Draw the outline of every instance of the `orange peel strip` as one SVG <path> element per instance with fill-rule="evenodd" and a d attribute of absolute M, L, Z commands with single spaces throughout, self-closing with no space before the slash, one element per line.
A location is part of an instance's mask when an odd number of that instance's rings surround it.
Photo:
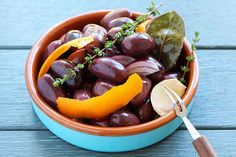
<path fill-rule="evenodd" d="M 102 118 L 111 114 L 112 113 L 117 111 L 126 105 L 138 94 L 142 91 L 143 85 L 141 77 L 137 74 L 132 74 L 124 84 L 117 86 L 114 87 L 100 96 L 95 97 L 88 99 L 82 101 L 74 99 L 59 97 L 57 100 L 57 105 L 59 112 L 68 117 L 73 118 L 81 118 L 98 119 Z"/>
<path fill-rule="evenodd" d="M 68 50 L 71 46 L 76 47 L 79 49 L 82 48 L 88 44 L 94 41 L 93 36 L 89 36 L 87 37 L 86 37 L 75 39 L 66 43 L 62 45 L 52 52 L 43 64 L 40 70 L 38 75 L 38 79 L 40 78 L 45 74 L 46 74 L 50 67 L 52 63 Z"/>

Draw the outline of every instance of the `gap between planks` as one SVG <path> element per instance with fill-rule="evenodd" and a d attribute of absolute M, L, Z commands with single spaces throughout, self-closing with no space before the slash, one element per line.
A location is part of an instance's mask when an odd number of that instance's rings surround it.
<path fill-rule="evenodd" d="M 202 130 L 211 130 L 209 131 L 214 130 L 236 130 L 236 127 L 224 127 L 208 126 L 195 126 L 197 130 L 201 131 Z M 1 127 L 0 132 L 3 131 L 50 131 L 46 128 L 39 129 L 37 128 L 38 129 L 30 128 L 2 128 Z M 187 130 L 185 126 L 181 126 L 176 130 Z"/>

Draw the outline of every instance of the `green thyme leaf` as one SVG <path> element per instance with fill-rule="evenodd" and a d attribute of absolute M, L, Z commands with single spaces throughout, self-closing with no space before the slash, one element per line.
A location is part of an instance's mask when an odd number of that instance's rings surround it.
<path fill-rule="evenodd" d="M 114 46 L 114 42 L 110 40 L 106 41 L 106 42 L 104 46 L 106 48 L 110 48 Z"/>
<path fill-rule="evenodd" d="M 131 22 L 127 22 L 127 23 L 122 25 L 121 27 L 123 31 L 124 31 L 131 28 L 132 26 L 133 28 L 133 23 Z"/>
<path fill-rule="evenodd" d="M 200 41 L 199 36 L 200 33 L 196 31 L 195 34 L 195 35 L 192 41 L 194 42 L 191 44 L 191 48 L 194 52 L 196 49 L 196 43 Z"/>
<path fill-rule="evenodd" d="M 141 15 L 136 18 L 136 22 L 139 24 L 143 22 L 148 18 L 148 14 L 143 14 L 145 15 Z"/>
<path fill-rule="evenodd" d="M 190 69 L 186 66 L 181 66 L 181 70 L 184 72 L 188 72 Z"/>
<path fill-rule="evenodd" d="M 70 78 L 69 77 L 68 75 L 64 75 L 63 79 L 62 80 L 61 85 L 66 81 Z"/>
<path fill-rule="evenodd" d="M 116 33 L 115 38 L 115 40 L 119 43 L 123 40 L 124 36 L 123 38 L 123 34 L 121 30 L 120 32 Z"/>
<path fill-rule="evenodd" d="M 194 55 L 190 55 L 186 57 L 187 62 L 186 66 L 181 66 L 181 70 L 183 71 L 182 77 L 179 79 L 181 83 L 185 83 L 184 76 L 185 78 L 186 73 L 190 70 L 189 68 L 189 64 L 192 60 L 193 62 L 195 58 Z M 192 51 L 195 51 L 196 49 L 196 43 L 200 40 L 199 37 L 200 32 L 199 34 L 199 32 L 195 32 L 194 35 L 195 35 L 192 41 L 191 47 Z"/>
<path fill-rule="evenodd" d="M 78 63 L 76 67 L 80 69 L 83 69 L 84 68 L 84 64 Z"/>
<path fill-rule="evenodd" d="M 186 82 L 184 78 L 182 76 L 179 81 L 184 84 Z"/>
<path fill-rule="evenodd" d="M 56 78 L 54 82 L 53 81 L 53 86 L 56 87 L 60 87 L 60 86 L 62 83 L 62 79 L 60 78 Z"/>
<path fill-rule="evenodd" d="M 89 54 L 87 54 L 86 58 L 85 56 L 85 60 L 88 64 L 92 64 L 93 60 L 92 62 L 92 56 Z"/>
<path fill-rule="evenodd" d="M 152 1 L 150 6 L 147 8 L 147 12 L 151 13 L 149 14 L 155 16 L 157 15 L 160 15 L 160 13 L 157 9 L 158 6 L 156 7 L 155 3 Z"/>
<path fill-rule="evenodd" d="M 104 54 L 103 50 L 99 49 L 101 48 L 95 47 L 94 48 L 94 52 L 97 56 L 101 57 L 105 55 Z M 92 59 L 92 58 L 91 57 L 91 59 Z"/>
<path fill-rule="evenodd" d="M 93 50 L 95 54 L 97 54 L 102 50 L 100 48 L 96 47 L 94 47 L 94 50 Z"/>
<path fill-rule="evenodd" d="M 68 68 L 70 69 L 67 69 L 67 74 L 69 78 L 75 78 L 76 77 L 76 73 L 72 68 Z"/>
<path fill-rule="evenodd" d="M 189 61 L 194 61 L 195 57 L 192 55 L 190 55 L 186 57 L 186 60 Z"/>

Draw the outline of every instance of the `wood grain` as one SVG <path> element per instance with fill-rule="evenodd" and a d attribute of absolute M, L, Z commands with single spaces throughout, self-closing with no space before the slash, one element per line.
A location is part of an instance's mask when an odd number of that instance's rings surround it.
<path fill-rule="evenodd" d="M 1 156 L 32 156 L 36 157 L 41 156 L 47 157 L 48 156 L 86 156 L 86 157 L 93 156 L 97 156 L 106 157 L 111 156 L 115 157 L 124 156 L 130 157 L 137 156 L 145 156 L 152 157 L 150 156 L 167 157 L 179 157 L 198 156 L 191 143 L 193 141 L 187 131 L 182 130 L 178 130 L 170 136 L 165 140 L 146 148 L 134 151 L 122 153 L 102 153 L 90 151 L 73 146 L 63 141 L 52 134 L 51 132 L 47 131 L 0 131 L 0 148 Z M 235 147 L 236 143 L 235 130 L 222 131 L 220 130 L 213 130 L 211 131 L 201 131 L 202 134 L 206 135 L 218 154 L 218 156 L 224 156 L 231 157 L 236 156 L 236 152 Z"/>
<path fill-rule="evenodd" d="M 197 128 L 204 129 L 229 129 L 236 128 L 236 106 L 236 102 L 234 101 L 236 85 L 236 53 L 232 50 L 200 50 L 198 52 L 200 67 L 200 82 L 191 113 L 189 117 L 190 119 Z M 44 130 L 45 128 L 34 114 L 31 105 L 31 99 L 25 87 L 24 74 L 24 67 L 26 58 L 29 51 L 27 50 L 0 50 L 0 78 L 1 82 L 0 99 L 1 108 L 0 117 L 0 129 L 4 130 L 19 129 L 23 130 L 28 129 L 32 130 L 37 129 Z M 183 126 L 182 129 L 186 129 Z"/>
<path fill-rule="evenodd" d="M 140 1 L 134 0 L 123 0 L 118 0 L 110 2 L 110 0 L 89 0 L 91 1 L 84 0 L 56 1 L 58 0 L 26 1 L 8 0 L 6 1 L 2 0 L 0 3 L 0 32 L 1 36 L 0 41 L 0 46 L 30 46 L 45 32 L 51 27 L 61 21 L 72 16 L 78 15 L 82 13 L 99 10 L 119 8 L 125 7 L 135 11 L 145 12 L 146 8 L 150 3 L 150 0 L 144 0 Z M 194 0 L 188 1 L 184 0 L 172 1 L 166 0 L 156 1 L 161 2 L 165 5 L 159 10 L 163 13 L 169 10 L 176 10 L 184 17 L 188 39 L 192 39 L 193 31 L 199 31 L 201 34 L 201 38 L 200 45 L 231 45 L 229 46 L 236 45 L 236 40 L 235 36 L 236 32 L 236 21 L 231 18 L 236 16 L 236 13 L 234 8 L 236 4 L 236 0 L 228 0 L 226 4 L 223 0 L 206 1 L 202 0 L 203 1 Z"/>
<path fill-rule="evenodd" d="M 86 0 L 75 0 L 65 1 L 49 0 L 34 1 L 0 0 L 0 7 L 0 88 L 0 104 L 1 108 L 0 117 L 0 156 L 42 156 L 46 157 L 57 156 L 99 156 L 103 157 L 114 156 L 114 157 L 125 156 L 131 157 L 136 156 L 183 157 L 198 156 L 191 144 L 192 140 L 189 134 L 186 130 L 185 126 L 182 126 L 168 138 L 150 147 L 135 151 L 122 153 L 100 153 L 78 148 L 63 141 L 47 130 L 38 119 L 33 111 L 31 104 L 31 99 L 26 88 L 24 78 L 24 68 L 27 55 L 32 44 L 45 32 L 51 27 L 61 21 L 67 18 L 87 12 L 106 9 L 121 8 L 127 8 L 134 11 L 144 12 L 150 0 L 139 1 L 135 0 L 118 0 L 114 1 L 106 0 Z M 194 31 L 199 31 L 201 39 L 197 48 L 205 49 L 198 52 L 200 67 L 200 81 L 199 86 L 189 118 L 200 131 L 201 134 L 206 135 L 219 156 L 226 156 L 232 157 L 236 156 L 236 152 L 235 148 L 236 144 L 236 103 L 234 99 L 236 86 L 236 40 L 235 36 L 236 32 L 236 21 L 231 18 L 236 16 L 235 6 L 236 2 L 235 0 L 222 1 L 218 0 L 210 1 L 203 1 L 193 0 L 189 1 L 181 0 L 176 1 L 160 0 L 165 5 L 160 9 L 161 13 L 174 9 L 181 14 L 185 21 L 187 38 L 191 39 Z"/>

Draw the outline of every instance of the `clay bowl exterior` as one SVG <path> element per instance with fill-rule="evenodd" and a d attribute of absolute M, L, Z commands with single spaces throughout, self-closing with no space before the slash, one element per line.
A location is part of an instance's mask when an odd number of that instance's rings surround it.
<path fill-rule="evenodd" d="M 96 151 L 111 152 L 129 151 L 145 147 L 155 143 L 165 138 L 177 129 L 183 122 L 175 115 L 174 110 L 165 116 L 156 119 L 146 123 L 138 125 L 125 127 L 104 127 L 94 126 L 76 122 L 62 115 L 50 107 L 41 97 L 37 89 L 37 76 L 39 71 L 40 61 L 42 54 L 49 43 L 55 40 L 68 31 L 72 29 L 82 29 L 86 24 L 93 23 L 99 24 L 99 22 L 108 11 L 98 11 L 84 14 L 70 18 L 60 23 L 53 27 L 40 38 L 34 45 L 31 50 L 27 59 L 25 71 L 25 79 L 28 90 L 33 100 L 33 107 L 39 118 L 49 130 L 62 139 L 70 143 L 80 147 Z M 196 91 L 199 79 L 199 68 L 196 54 L 194 54 L 195 58 L 195 61 L 190 63 L 189 83 L 183 99 L 187 107 L 188 114 L 192 105 L 191 101 Z M 189 42 L 185 38 L 183 49 L 184 54 L 187 55 L 192 54 Z M 135 18 L 139 13 L 133 13 Z"/>

